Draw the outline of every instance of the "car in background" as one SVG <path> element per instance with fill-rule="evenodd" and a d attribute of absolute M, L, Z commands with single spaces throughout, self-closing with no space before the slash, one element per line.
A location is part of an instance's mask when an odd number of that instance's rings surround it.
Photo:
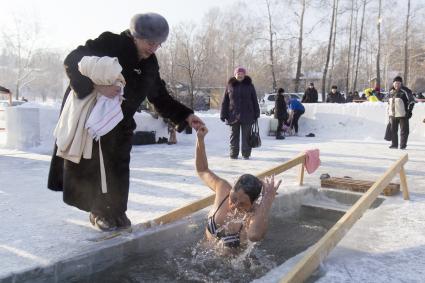
<path fill-rule="evenodd" d="M 260 99 L 259 103 L 260 109 L 261 114 L 271 115 L 273 110 L 275 106 L 275 101 L 277 93 L 267 93 Z M 304 94 L 302 93 L 285 93 L 285 95 L 290 95 L 291 98 L 294 98 L 300 101 L 301 101 Z"/>

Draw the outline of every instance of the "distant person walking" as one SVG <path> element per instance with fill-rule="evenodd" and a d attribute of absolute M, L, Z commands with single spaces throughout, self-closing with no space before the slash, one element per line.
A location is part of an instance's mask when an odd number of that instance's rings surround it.
<path fill-rule="evenodd" d="M 318 93 L 315 87 L 313 82 L 310 82 L 309 87 L 306 89 L 301 102 L 304 103 L 317 103 L 318 101 Z"/>
<path fill-rule="evenodd" d="M 402 79 L 400 76 L 396 76 L 393 81 L 393 86 L 390 91 L 388 103 L 388 113 L 391 125 L 391 143 L 390 148 L 397 149 L 399 144 L 398 135 L 398 129 L 400 125 L 400 149 L 406 149 L 407 145 L 408 138 L 409 132 L 409 120 L 412 116 L 412 112 L 414 104 L 414 98 L 410 89 L 402 85 Z"/>
<path fill-rule="evenodd" d="M 305 109 L 301 102 L 294 98 L 291 98 L 287 95 L 285 95 L 285 101 L 287 104 L 290 111 L 290 117 L 288 122 L 290 125 L 292 130 L 293 129 L 294 129 L 296 137 L 298 134 L 299 127 L 298 124 L 299 118 L 305 113 Z"/>
<path fill-rule="evenodd" d="M 275 103 L 274 114 L 274 118 L 278 120 L 278 123 L 276 131 L 276 139 L 277 139 L 281 140 L 286 138 L 282 135 L 282 128 L 284 124 L 287 120 L 288 118 L 287 105 L 285 101 L 284 95 L 284 90 L 283 88 L 279 88 L 276 96 Z"/>
<path fill-rule="evenodd" d="M 239 154 L 240 146 L 240 137 L 242 134 L 242 155 L 244 159 L 249 159 L 251 154 L 252 149 L 249 144 L 248 141 L 252 124 L 260 117 L 260 111 L 255 88 L 250 77 L 246 75 L 246 69 L 239 67 L 234 70 L 234 76 L 230 78 L 226 87 L 221 107 L 220 119 L 231 127 L 230 142 L 230 158 L 237 159 Z"/>
<path fill-rule="evenodd" d="M 337 86 L 335 85 L 333 85 L 331 89 L 331 91 L 327 96 L 326 103 L 344 103 L 345 101 L 345 100 L 341 93 L 337 90 Z"/>

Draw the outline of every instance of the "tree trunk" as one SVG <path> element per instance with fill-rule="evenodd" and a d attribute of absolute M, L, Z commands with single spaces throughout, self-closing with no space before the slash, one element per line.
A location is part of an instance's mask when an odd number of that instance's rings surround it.
<path fill-rule="evenodd" d="M 337 0 L 336 4 L 336 8 L 334 22 L 334 28 L 332 44 L 332 56 L 331 69 L 329 75 L 329 84 L 333 85 L 332 84 L 332 80 L 334 67 L 335 57 L 336 38 L 337 21 L 338 9 L 339 4 L 339 0 Z"/>
<path fill-rule="evenodd" d="M 306 1 L 302 0 L 302 8 L 299 25 L 300 25 L 298 43 L 298 56 L 297 67 L 294 85 L 294 92 L 297 93 L 299 92 L 299 84 L 300 80 L 302 63 L 303 45 L 303 27 L 304 17 L 306 5 Z"/>
<path fill-rule="evenodd" d="M 331 25 L 329 37 L 327 52 L 326 60 L 323 73 L 322 82 L 322 101 L 324 102 L 325 100 L 326 82 L 328 67 L 330 59 L 330 55 L 331 47 L 333 32 L 335 12 L 336 4 L 336 0 L 333 0 L 333 7 L 332 12 Z"/>
<path fill-rule="evenodd" d="M 274 56 L 273 37 L 274 33 L 272 29 L 272 18 L 270 10 L 270 2 L 267 0 L 266 1 L 267 8 L 268 12 L 269 28 L 269 32 L 270 40 L 269 38 L 270 52 L 270 61 L 271 67 L 272 81 L 272 85 L 273 91 L 276 91 L 277 89 L 277 85 L 275 73 L 274 68 Z"/>
<path fill-rule="evenodd" d="M 409 32 L 409 26 L 410 10 L 411 2 L 412 1 L 408 0 L 407 7 L 407 13 L 406 20 L 405 33 L 404 52 L 404 84 L 406 85 L 408 84 L 409 68 L 409 60 L 408 56 L 409 56 L 408 50 Z"/>
<path fill-rule="evenodd" d="M 353 89 L 356 89 L 357 85 L 358 73 L 360 57 L 360 53 L 362 40 L 364 23 L 365 18 L 365 14 L 366 0 L 363 0 L 363 5 L 362 18 L 360 32 L 359 38 L 359 42 L 357 48 L 357 58 L 355 74 L 353 85 Z"/>
<path fill-rule="evenodd" d="M 351 0 L 351 11 L 349 29 L 349 42 L 347 58 L 347 64 L 346 83 L 345 90 L 348 95 L 349 90 L 349 86 L 350 68 L 351 68 L 350 63 L 351 54 L 352 36 L 352 28 L 354 13 L 354 0 Z"/>
<path fill-rule="evenodd" d="M 355 62 L 356 64 L 357 54 L 357 50 L 358 26 L 358 19 L 359 9 L 358 0 L 355 0 L 355 10 L 354 29 L 355 27 L 354 36 L 354 40 L 353 57 L 351 69 L 351 85 L 353 93 L 355 91 L 357 90 L 354 88 Z"/>
<path fill-rule="evenodd" d="M 381 43 L 381 5 L 382 0 L 379 0 L 378 17 L 377 23 L 378 43 L 378 48 L 376 62 L 376 87 L 381 87 L 380 65 Z"/>

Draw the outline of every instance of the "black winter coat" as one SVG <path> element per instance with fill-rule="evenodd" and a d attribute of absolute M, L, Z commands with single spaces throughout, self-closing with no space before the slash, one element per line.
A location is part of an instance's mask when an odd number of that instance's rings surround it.
<path fill-rule="evenodd" d="M 276 96 L 275 103 L 274 114 L 274 118 L 277 119 L 285 121 L 289 118 L 288 117 L 287 106 L 283 95 L 281 94 L 277 94 Z"/>
<path fill-rule="evenodd" d="M 255 89 L 251 79 L 249 76 L 245 76 L 245 77 L 240 83 L 237 79 L 233 77 L 229 79 L 224 95 L 221 107 L 221 112 L 220 117 L 222 120 L 226 119 L 228 124 L 230 125 L 238 122 L 242 124 L 252 124 L 260 115 L 260 111 Z"/>
<path fill-rule="evenodd" d="M 406 116 L 410 119 L 412 116 L 412 111 L 414 107 L 415 103 L 414 97 L 411 90 L 407 87 L 403 85 L 402 85 L 400 91 L 396 92 L 394 87 L 391 88 L 389 94 L 389 98 L 398 97 L 396 98 L 401 98 L 404 104 L 404 107 L 406 112 Z"/>
<path fill-rule="evenodd" d="M 345 100 L 341 93 L 337 91 L 335 94 L 331 92 L 329 93 L 328 93 L 326 101 L 328 103 L 345 103 Z"/>
<path fill-rule="evenodd" d="M 307 88 L 302 98 L 302 103 L 317 103 L 318 101 L 318 94 L 317 90 L 313 87 L 314 88 Z"/>
<path fill-rule="evenodd" d="M 114 217 L 126 212 L 129 187 L 129 175 L 130 153 L 132 146 L 132 137 L 136 124 L 133 117 L 140 104 L 147 97 L 162 117 L 171 119 L 175 124 L 180 124 L 180 129 L 184 129 L 187 124 L 185 120 L 193 111 L 176 101 L 169 95 L 159 74 L 159 67 L 155 54 L 146 59 L 139 60 L 137 50 L 132 37 L 128 30 L 118 35 L 108 32 L 103 33 L 97 38 L 93 40 L 88 40 L 84 46 L 80 46 L 69 54 L 64 61 L 66 72 L 70 80 L 70 86 L 79 98 L 83 98 L 92 92 L 94 88 L 92 81 L 78 72 L 78 63 L 83 56 L 104 56 L 117 57 L 123 69 L 122 73 L 126 82 L 124 93 L 125 99 L 121 106 L 124 116 L 123 120 L 110 132 L 100 138 L 106 173 L 107 188 L 108 192 L 104 195 L 101 191 L 98 142 L 94 142 L 93 146 L 92 159 L 81 159 L 79 165 L 56 156 L 57 147 L 55 146 L 48 179 L 48 188 L 55 191 L 63 191 L 64 201 L 68 204 L 104 217 Z M 64 103 L 70 91 L 69 87 L 64 97 Z"/>

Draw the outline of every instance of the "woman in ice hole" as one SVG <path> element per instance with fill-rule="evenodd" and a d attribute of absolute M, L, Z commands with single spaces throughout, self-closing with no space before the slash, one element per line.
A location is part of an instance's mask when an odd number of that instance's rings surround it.
<path fill-rule="evenodd" d="M 208 164 L 205 147 L 204 139 L 209 130 L 203 125 L 197 132 L 196 159 L 196 169 L 199 176 L 207 186 L 215 192 L 215 201 L 209 214 L 206 232 L 206 239 L 212 242 L 219 243 L 225 247 L 237 248 L 246 244 L 248 240 L 254 242 L 259 241 L 263 239 L 267 230 L 268 224 L 268 215 L 281 180 L 275 185 L 274 176 L 269 177 L 262 181 L 250 174 L 245 174 L 239 177 L 232 188 L 229 182 L 219 177 L 208 168 Z"/>

